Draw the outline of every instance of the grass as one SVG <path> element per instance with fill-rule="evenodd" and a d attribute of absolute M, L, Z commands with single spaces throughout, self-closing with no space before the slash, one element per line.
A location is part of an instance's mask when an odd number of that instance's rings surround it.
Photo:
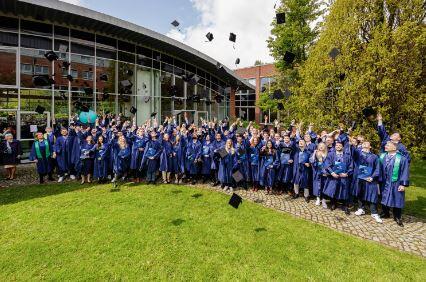
<path fill-rule="evenodd" d="M 119 191 L 111 191 L 111 184 L 88 187 L 68 183 L 61 185 L 29 186 L 0 190 L 0 281 L 21 280 L 177 280 L 332 280 L 336 281 L 349 280 L 422 280 L 426 275 L 426 260 L 420 257 L 388 248 L 378 244 L 334 231 L 325 227 L 245 201 L 237 211 L 227 204 L 228 196 L 217 192 L 182 186 L 145 186 L 122 186 Z"/>
<path fill-rule="evenodd" d="M 419 218 L 426 219 L 426 160 L 417 160 L 412 163 L 410 169 L 410 186 L 406 192 L 406 204 L 404 209 L 404 213 L 409 214 L 415 216 Z"/>

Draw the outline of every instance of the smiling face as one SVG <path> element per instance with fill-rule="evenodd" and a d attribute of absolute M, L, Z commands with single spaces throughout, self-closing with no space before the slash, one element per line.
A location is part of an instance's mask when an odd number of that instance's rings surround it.
<path fill-rule="evenodd" d="M 309 134 L 305 134 L 304 136 L 304 140 L 307 142 L 311 142 L 311 136 Z"/>
<path fill-rule="evenodd" d="M 233 144 L 231 139 L 228 139 L 226 142 L 226 148 L 228 149 L 232 148 Z"/>
<path fill-rule="evenodd" d="M 299 140 L 299 144 L 298 142 L 299 148 L 304 149 L 306 145 L 306 144 L 305 140 Z"/>
<path fill-rule="evenodd" d="M 370 142 L 366 141 L 362 143 L 362 151 L 366 152 L 370 152 L 371 148 L 371 146 Z"/>
<path fill-rule="evenodd" d="M 335 146 L 336 151 L 341 152 L 343 150 L 343 146 L 342 143 L 337 142 Z"/>
<path fill-rule="evenodd" d="M 219 141 L 217 142 L 221 141 L 221 134 L 217 133 L 216 136 L 216 141 Z"/>
<path fill-rule="evenodd" d="M 397 149 L 396 144 L 394 142 L 390 141 L 386 143 L 385 147 L 385 151 L 389 153 L 392 153 L 396 151 Z"/>
<path fill-rule="evenodd" d="M 67 129 L 63 128 L 62 130 L 61 128 L 61 134 L 62 136 L 66 136 L 68 133 Z"/>

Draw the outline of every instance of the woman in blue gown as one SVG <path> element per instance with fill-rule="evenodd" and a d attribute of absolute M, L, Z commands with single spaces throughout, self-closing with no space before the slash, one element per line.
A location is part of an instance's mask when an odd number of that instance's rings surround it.
<path fill-rule="evenodd" d="M 310 153 L 306 147 L 306 142 L 302 139 L 298 141 L 298 147 L 296 150 L 294 157 L 293 177 L 294 189 L 294 193 L 293 197 L 294 199 L 299 197 L 299 193 L 300 189 L 303 189 L 303 194 L 306 202 L 309 202 L 309 189 L 311 185 L 310 179 L 311 169 L 311 164 L 309 163 Z"/>
<path fill-rule="evenodd" d="M 113 163 L 113 167 L 114 177 L 112 180 L 113 183 L 117 182 L 118 179 L 121 178 L 124 180 L 127 176 L 129 170 L 130 164 L 130 160 L 131 150 L 124 136 L 120 136 L 115 144 L 113 145 L 115 148 L 113 156 L 112 156 L 114 160 Z"/>
<path fill-rule="evenodd" d="M 284 141 L 280 145 L 278 151 L 280 159 L 280 166 L 278 172 L 277 179 L 278 185 L 280 185 L 282 190 L 289 193 L 293 191 L 292 183 L 293 177 L 293 168 L 295 147 L 289 136 L 285 134 Z"/>
<path fill-rule="evenodd" d="M 232 139 L 228 139 L 225 144 L 224 150 L 226 151 L 226 155 L 222 157 L 221 158 L 219 164 L 219 169 L 218 174 L 219 180 L 221 184 L 221 188 L 225 191 L 230 190 L 228 191 L 233 192 L 234 184 L 232 177 L 233 172 L 236 167 L 237 162 L 236 158 L 235 149 L 234 150 Z"/>
<path fill-rule="evenodd" d="M 88 135 L 81 145 L 80 146 L 81 171 L 81 184 L 85 184 L 86 179 L 88 183 L 91 183 L 91 175 L 93 174 L 94 158 L 94 143 L 92 135 Z"/>
<path fill-rule="evenodd" d="M 108 166 L 110 155 L 110 151 L 109 144 L 104 140 L 104 136 L 100 135 L 101 136 L 98 136 L 97 142 L 95 146 L 94 167 L 94 178 L 98 180 L 98 183 L 105 183 L 108 175 Z"/>
<path fill-rule="evenodd" d="M 202 148 L 201 144 L 198 140 L 198 136 L 194 132 L 192 135 L 192 140 L 187 142 L 186 151 L 186 155 L 185 162 L 186 170 L 189 174 L 189 179 L 194 185 L 196 182 L 196 177 L 198 176 L 199 170 L 199 164 L 201 161 L 201 148 Z"/>
<path fill-rule="evenodd" d="M 167 184 L 171 182 L 171 174 L 173 170 L 173 147 L 172 143 L 169 138 L 169 134 L 166 132 L 163 136 L 162 141 L 162 150 L 160 156 L 160 163 L 159 170 L 161 171 L 162 175 L 163 183 L 167 183 Z"/>
<path fill-rule="evenodd" d="M 206 183 L 212 175 L 213 156 L 214 154 L 213 145 L 210 139 L 210 135 L 206 135 L 204 139 L 206 140 L 203 143 L 202 147 L 201 162 L 202 160 L 201 169 L 201 174 L 203 178 L 203 183 Z"/>
<path fill-rule="evenodd" d="M 37 171 L 39 175 L 39 182 L 40 184 L 44 183 L 44 177 L 48 174 L 49 180 L 53 180 L 52 173 L 52 168 L 51 163 L 52 165 L 51 157 L 53 152 L 53 148 L 48 140 L 44 138 L 43 132 L 36 132 L 36 139 L 32 145 L 31 151 L 29 156 L 29 160 L 37 162 Z"/>
<path fill-rule="evenodd" d="M 260 173 L 260 185 L 264 187 L 266 194 L 272 194 L 272 189 L 274 185 L 275 179 L 275 172 L 279 165 L 279 159 L 277 153 L 271 140 L 268 140 L 264 148 L 262 148 L 260 155 L 261 156 Z"/>
<path fill-rule="evenodd" d="M 153 131 L 150 134 L 151 138 L 148 142 L 146 146 L 144 154 L 141 165 L 141 168 L 146 169 L 147 177 L 147 184 L 151 184 L 155 183 L 156 179 L 157 172 L 159 168 L 159 159 L 162 149 L 161 143 L 157 139 L 157 132 Z"/>
<path fill-rule="evenodd" d="M 323 191 L 324 187 L 327 177 L 326 173 L 323 169 L 324 167 L 324 163 L 327 157 L 328 152 L 327 147 L 325 143 L 321 142 L 314 151 L 309 160 L 311 164 L 313 172 L 313 181 L 312 185 L 313 189 L 313 195 L 316 196 L 316 200 L 315 205 L 318 206 L 322 203 L 323 208 L 327 208 L 327 204 L 325 199 L 323 195 Z"/>
<path fill-rule="evenodd" d="M 259 188 L 260 172 L 260 154 L 261 146 L 259 143 L 259 138 L 254 136 L 252 138 L 249 150 L 250 173 L 251 177 L 252 185 L 252 190 L 256 192 Z"/>

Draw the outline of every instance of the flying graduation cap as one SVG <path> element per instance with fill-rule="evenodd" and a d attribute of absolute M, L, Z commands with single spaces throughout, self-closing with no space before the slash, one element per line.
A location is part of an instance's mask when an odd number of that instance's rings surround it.
<path fill-rule="evenodd" d="M 38 104 L 35 110 L 35 112 L 39 114 L 43 114 L 46 109 L 43 107 L 39 105 Z"/>
<path fill-rule="evenodd" d="M 206 37 L 210 43 L 214 38 L 214 35 L 210 32 L 209 31 L 206 35 Z"/>
<path fill-rule="evenodd" d="M 58 56 L 55 52 L 51 50 L 52 51 L 49 51 L 44 54 L 45 58 L 51 62 L 55 60 L 58 60 L 59 57 Z"/>
<path fill-rule="evenodd" d="M 340 50 L 339 49 L 335 47 L 335 48 L 332 49 L 329 53 L 329 57 L 333 59 L 333 60 L 340 54 Z"/>
<path fill-rule="evenodd" d="M 243 174 L 238 170 L 232 174 L 232 176 L 236 183 L 237 183 L 241 182 L 244 178 Z"/>
<path fill-rule="evenodd" d="M 137 107 L 136 109 L 133 105 L 130 110 L 130 113 L 134 114 L 132 115 L 136 114 L 137 110 Z"/>
<path fill-rule="evenodd" d="M 277 13 L 276 16 L 276 20 L 278 25 L 286 23 L 285 22 L 285 13 L 283 12 L 279 13 Z"/>
<path fill-rule="evenodd" d="M 108 81 L 108 75 L 104 73 L 100 75 L 99 78 L 101 81 L 106 81 L 104 82 Z"/>
<path fill-rule="evenodd" d="M 287 100 L 291 95 L 292 94 L 291 91 L 288 89 L 286 89 L 284 92 L 284 96 Z"/>
<path fill-rule="evenodd" d="M 367 106 L 369 107 L 365 107 L 362 111 L 362 115 L 363 114 L 365 118 L 371 121 L 374 120 L 377 114 L 377 111 L 370 106 Z"/>
<path fill-rule="evenodd" d="M 240 58 L 237 58 L 235 62 L 235 66 L 236 65 L 240 64 Z"/>
<path fill-rule="evenodd" d="M 238 209 L 239 206 L 242 202 L 242 198 L 238 195 L 235 193 L 233 193 L 229 201 L 229 205 L 230 205 L 236 209 Z"/>
<path fill-rule="evenodd" d="M 176 20 L 174 20 L 171 24 L 172 26 L 176 28 L 180 31 L 182 30 L 179 29 L 180 23 Z"/>
<path fill-rule="evenodd" d="M 284 55 L 284 60 L 287 64 L 291 64 L 294 60 L 295 58 L 295 54 L 291 52 L 287 51 L 286 51 Z"/>
<path fill-rule="evenodd" d="M 284 108 L 283 102 L 282 104 L 281 102 L 277 104 L 277 109 L 281 111 L 285 109 Z"/>
<path fill-rule="evenodd" d="M 32 81 L 34 85 L 34 86 L 38 86 L 42 87 L 46 86 L 50 86 L 53 84 L 55 84 L 55 82 L 52 78 L 47 75 L 37 75 L 32 77 Z"/>
<path fill-rule="evenodd" d="M 231 32 L 229 36 L 229 41 L 230 41 L 234 43 L 233 48 L 235 49 L 236 38 L 236 34 L 235 34 Z"/>
<path fill-rule="evenodd" d="M 279 100 L 284 98 L 284 96 L 283 92 L 279 89 L 278 89 L 274 91 L 273 95 L 273 99 L 275 99 Z"/>

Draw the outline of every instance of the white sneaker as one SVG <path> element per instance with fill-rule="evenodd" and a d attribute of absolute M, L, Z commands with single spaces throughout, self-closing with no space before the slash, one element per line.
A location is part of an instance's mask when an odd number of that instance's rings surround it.
<path fill-rule="evenodd" d="M 323 199 L 322 202 L 322 207 L 325 209 L 329 208 L 328 207 L 325 199 Z"/>
<path fill-rule="evenodd" d="M 223 188 L 223 192 L 224 190 L 225 192 L 228 190 L 228 186 L 226 186 Z"/>
<path fill-rule="evenodd" d="M 75 175 L 70 175 L 70 179 L 73 180 L 77 179 L 76 178 Z"/>
<path fill-rule="evenodd" d="M 229 187 L 229 192 L 232 193 L 233 193 L 234 189 L 231 187 Z"/>
<path fill-rule="evenodd" d="M 362 209 L 358 209 L 355 213 L 355 215 L 360 216 L 365 214 L 365 211 Z"/>
<path fill-rule="evenodd" d="M 379 215 L 377 214 L 371 214 L 371 217 L 378 223 L 383 223 L 383 222 Z"/>
<path fill-rule="evenodd" d="M 115 183 L 117 181 L 117 177 L 114 177 L 111 181 L 111 183 Z"/>
<path fill-rule="evenodd" d="M 319 197 L 317 197 L 315 204 L 316 206 L 320 206 L 320 204 L 321 202 Z"/>
<path fill-rule="evenodd" d="M 58 182 L 59 183 L 60 183 L 64 181 L 64 177 L 60 176 L 62 177 L 59 177 Z"/>

